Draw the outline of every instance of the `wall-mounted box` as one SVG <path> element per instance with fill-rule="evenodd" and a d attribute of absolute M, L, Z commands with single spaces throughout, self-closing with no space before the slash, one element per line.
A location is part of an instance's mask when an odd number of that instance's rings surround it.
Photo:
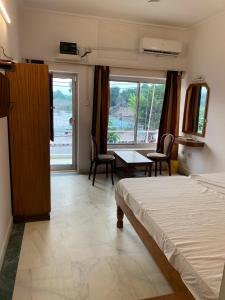
<path fill-rule="evenodd" d="M 78 52 L 77 45 L 76 43 L 66 42 L 60 42 L 60 53 L 63 54 L 77 55 L 79 54 Z"/>

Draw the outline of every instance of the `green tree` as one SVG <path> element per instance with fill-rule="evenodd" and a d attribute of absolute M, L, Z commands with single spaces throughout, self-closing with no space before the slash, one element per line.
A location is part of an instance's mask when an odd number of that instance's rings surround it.
<path fill-rule="evenodd" d="M 53 95 L 54 99 L 66 99 L 66 95 L 61 92 L 63 91 L 57 90 L 53 92 Z"/>
<path fill-rule="evenodd" d="M 116 86 L 112 87 L 110 89 L 110 105 L 112 106 L 116 106 L 117 104 L 117 99 L 120 93 L 120 88 Z"/>
<path fill-rule="evenodd" d="M 139 128 L 141 128 L 147 130 L 148 126 L 151 129 L 158 129 L 160 120 L 163 101 L 164 98 L 165 86 L 164 84 L 150 84 L 145 83 L 141 84 L 140 94 L 140 98 L 138 114 L 138 122 Z M 136 112 L 137 102 L 137 97 L 133 95 L 129 95 L 128 98 L 128 104 L 130 108 L 134 113 Z"/>
<path fill-rule="evenodd" d="M 110 144 L 115 144 L 119 142 L 120 141 L 120 137 L 118 133 L 116 133 L 116 130 L 117 128 L 113 126 L 113 123 L 111 115 L 110 117 L 109 115 L 108 131 L 108 137 L 107 137 L 109 145 Z"/>
<path fill-rule="evenodd" d="M 62 112 L 63 111 L 67 111 L 67 112 L 71 111 L 72 99 L 72 95 L 66 94 L 65 94 L 60 90 L 55 90 L 53 93 L 54 105 L 58 111 Z"/>

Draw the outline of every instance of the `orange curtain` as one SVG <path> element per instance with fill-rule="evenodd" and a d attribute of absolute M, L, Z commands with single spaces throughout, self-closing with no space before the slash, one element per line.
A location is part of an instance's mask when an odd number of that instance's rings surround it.
<path fill-rule="evenodd" d="M 198 124 L 199 112 L 200 106 L 201 90 L 201 86 L 195 86 L 197 87 L 193 88 L 193 95 L 192 97 L 194 98 L 193 103 L 194 101 L 193 106 L 193 117 L 192 115 L 193 121 L 193 132 L 198 132 Z"/>
<path fill-rule="evenodd" d="M 175 136 L 177 136 L 179 132 L 179 123 L 180 103 L 181 87 L 182 73 L 175 71 L 168 71 L 167 76 L 165 92 L 160 123 L 158 139 L 157 150 L 159 150 L 160 146 L 160 140 L 163 134 L 167 133 L 171 133 Z M 172 159 L 177 159 L 178 153 L 178 147 L 174 143 L 172 154 Z"/>
<path fill-rule="evenodd" d="M 92 134 L 95 138 L 97 142 L 98 152 L 103 154 L 107 153 L 107 136 L 108 126 L 109 108 L 110 100 L 109 77 L 109 66 L 95 66 L 94 85 L 93 111 L 92 126 Z"/>

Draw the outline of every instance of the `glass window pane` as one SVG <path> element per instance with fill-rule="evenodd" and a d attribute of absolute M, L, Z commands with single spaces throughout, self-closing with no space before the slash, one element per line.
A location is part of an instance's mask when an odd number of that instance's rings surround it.
<path fill-rule="evenodd" d="M 73 115 L 73 109 L 72 102 L 73 104 L 72 85 L 72 78 L 63 78 L 53 77 L 53 92 L 54 114 L 54 142 L 50 142 L 51 165 L 72 165 L 72 141 L 73 143 L 72 126 L 70 120 Z"/>
<path fill-rule="evenodd" d="M 205 114 L 206 104 L 207 96 L 207 92 L 208 92 L 206 87 L 202 87 L 201 90 L 199 109 L 198 126 L 198 134 L 202 134 L 203 133 L 203 129 L 205 120 L 204 121 Z"/>
<path fill-rule="evenodd" d="M 137 100 L 137 94 L 138 84 L 134 82 L 124 82 L 110 81 L 110 110 L 109 114 L 108 135 L 108 144 L 130 144 L 134 143 L 134 135 L 136 118 Z"/>
<path fill-rule="evenodd" d="M 147 143 L 156 142 L 158 137 L 158 132 L 161 115 L 163 100 L 164 99 L 165 85 L 164 83 L 141 83 L 140 90 L 140 98 L 138 115 L 137 134 L 137 143 Z"/>

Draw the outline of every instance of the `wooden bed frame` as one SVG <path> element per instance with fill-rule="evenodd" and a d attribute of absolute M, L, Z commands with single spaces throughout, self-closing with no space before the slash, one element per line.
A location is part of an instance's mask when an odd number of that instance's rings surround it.
<path fill-rule="evenodd" d="M 165 276 L 174 291 L 174 294 L 157 297 L 149 298 L 143 300 L 193 300 L 195 299 L 182 280 L 179 274 L 171 265 L 164 254 L 161 250 L 148 232 L 143 226 L 137 219 L 130 208 L 126 204 L 122 198 L 117 194 L 117 227 L 121 229 L 123 228 L 123 218 L 125 214 L 128 219 L 143 242 L 159 267 L 162 272 Z"/>

